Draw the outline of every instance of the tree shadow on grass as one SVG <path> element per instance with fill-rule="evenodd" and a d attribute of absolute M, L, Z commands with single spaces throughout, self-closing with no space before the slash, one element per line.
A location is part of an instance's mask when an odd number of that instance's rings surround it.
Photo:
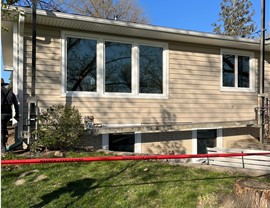
<path fill-rule="evenodd" d="M 56 199 L 60 198 L 61 196 L 62 195 L 66 193 L 70 193 L 72 198 L 73 197 L 76 198 L 76 201 L 85 195 L 90 190 L 92 185 L 96 180 L 89 178 L 86 178 L 82 179 L 69 182 L 66 186 L 60 188 L 50 193 L 46 194 L 41 197 L 42 201 L 42 202 L 36 205 L 31 206 L 31 208 L 36 208 L 43 207 L 51 202 Z M 68 205 L 70 205 L 75 202 L 72 202 Z"/>
<path fill-rule="evenodd" d="M 182 182 L 192 182 L 210 180 L 223 180 L 230 179 L 247 178 L 252 178 L 248 176 L 226 176 L 224 177 L 208 177 L 204 178 L 186 179 L 177 179 L 167 180 L 151 181 L 145 182 L 127 183 L 119 184 L 101 185 L 97 185 L 91 188 L 94 188 L 92 189 L 103 188 L 113 188 L 129 186 L 137 186 L 155 184 L 173 183 Z"/>
<path fill-rule="evenodd" d="M 87 193 L 91 190 L 92 190 L 97 188 L 101 186 L 99 184 L 104 182 L 115 177 L 116 177 L 124 172 L 128 169 L 131 168 L 137 164 L 135 163 L 130 163 L 117 172 L 114 172 L 105 177 L 98 180 L 90 178 L 86 178 L 73 181 L 69 182 L 66 186 L 60 188 L 50 193 L 46 194 L 41 197 L 42 201 L 39 204 L 31 206 L 31 208 L 38 208 L 43 207 L 48 204 L 52 202 L 52 201 L 61 197 L 61 195 L 66 194 L 66 193 L 70 194 L 70 197 L 75 198 L 75 200 L 66 204 L 69 206 L 76 202 L 77 201 L 81 198 Z"/>

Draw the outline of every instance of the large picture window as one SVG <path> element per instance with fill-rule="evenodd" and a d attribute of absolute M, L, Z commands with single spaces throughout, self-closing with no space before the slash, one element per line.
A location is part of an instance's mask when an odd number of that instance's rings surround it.
<path fill-rule="evenodd" d="M 67 96 L 88 96 L 113 97 L 118 96 L 122 97 L 155 98 L 167 98 L 168 94 L 168 89 L 167 44 L 147 41 L 141 41 L 130 39 L 121 39 L 114 37 L 97 37 L 83 34 L 81 35 L 71 32 L 63 32 L 63 51 L 65 54 L 63 60 L 63 82 L 62 93 Z"/>
<path fill-rule="evenodd" d="M 222 87 L 223 89 L 240 90 L 254 90 L 254 70 L 252 66 L 252 54 L 245 54 L 240 52 L 228 51 L 223 51 L 222 54 Z"/>

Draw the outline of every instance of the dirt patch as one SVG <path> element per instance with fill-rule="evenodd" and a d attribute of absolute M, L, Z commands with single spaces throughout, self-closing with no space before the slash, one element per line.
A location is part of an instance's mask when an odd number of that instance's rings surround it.
<path fill-rule="evenodd" d="M 38 176 L 34 181 L 35 182 L 36 182 L 49 178 L 44 174 L 42 174 Z"/>
<path fill-rule="evenodd" d="M 15 185 L 17 185 L 17 186 L 25 184 L 27 181 L 26 179 L 30 176 L 34 174 L 39 173 L 39 170 L 32 170 L 27 172 L 26 172 L 20 175 L 17 180 L 16 179 Z M 44 180 L 48 178 L 49 177 L 44 174 L 42 174 L 38 176 L 32 181 L 34 182 L 38 182 L 42 180 Z"/>
<path fill-rule="evenodd" d="M 25 184 L 25 179 L 18 179 L 15 183 L 16 186 L 19 186 Z"/>

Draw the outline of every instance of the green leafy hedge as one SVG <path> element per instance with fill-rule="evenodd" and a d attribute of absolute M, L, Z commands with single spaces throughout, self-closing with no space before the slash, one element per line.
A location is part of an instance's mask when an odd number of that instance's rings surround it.
<path fill-rule="evenodd" d="M 83 133 L 84 129 L 83 125 L 81 121 L 81 116 L 78 110 L 73 107 L 63 105 L 53 105 L 52 107 L 48 108 L 46 112 L 41 113 L 38 117 L 38 130 L 37 128 L 38 143 L 46 147 L 51 150 L 64 150 L 73 149 L 77 145 L 79 140 Z"/>

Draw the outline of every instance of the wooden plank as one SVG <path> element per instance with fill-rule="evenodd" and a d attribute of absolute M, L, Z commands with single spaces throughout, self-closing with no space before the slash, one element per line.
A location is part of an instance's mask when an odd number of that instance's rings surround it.
<path fill-rule="evenodd" d="M 145 125 L 129 127 L 122 126 L 116 127 L 103 127 L 99 128 L 89 129 L 89 131 L 95 134 L 104 134 L 120 132 L 143 132 L 141 133 L 148 132 L 160 132 L 173 131 L 190 130 L 196 128 L 215 128 L 220 127 L 224 128 L 233 127 L 242 127 L 251 126 L 256 124 L 256 120 L 251 120 L 247 121 L 237 121 L 231 122 L 233 121 L 223 122 L 196 123 L 186 124 L 181 124 L 161 125 L 155 125 L 157 124 L 151 125 Z"/>
<path fill-rule="evenodd" d="M 221 148 L 217 147 L 211 148 L 207 147 L 207 150 L 213 152 L 233 153 L 242 153 L 240 152 L 249 153 L 258 153 L 256 152 L 265 153 L 263 152 L 267 153 L 270 153 L 270 151 L 264 150 L 260 150 L 246 149 L 230 148 Z"/>
<path fill-rule="evenodd" d="M 243 169 L 243 168 L 242 164 L 238 163 L 221 162 L 218 161 L 211 161 L 211 165 L 219 166 L 228 167 L 234 167 Z M 245 169 L 253 169 L 260 170 L 269 171 L 270 173 L 270 167 L 265 166 L 251 165 L 247 164 L 246 166 L 245 164 Z"/>
<path fill-rule="evenodd" d="M 252 164 L 256 165 L 269 166 L 270 168 L 270 158 L 264 160 L 262 155 L 260 160 L 250 160 L 248 157 L 250 156 L 244 156 L 242 160 L 242 157 L 225 157 L 211 158 L 212 160 L 208 162 L 210 162 L 210 165 L 212 161 L 216 162 L 220 162 L 237 163 L 242 164 L 242 163 L 244 159 L 244 163 L 245 165 L 248 164 Z"/>
<path fill-rule="evenodd" d="M 270 155 L 262 155 L 258 156 L 254 155 L 256 156 L 244 156 L 243 159 L 240 155 L 240 157 L 233 157 L 223 158 L 219 157 L 215 158 L 210 158 L 209 160 L 209 164 L 213 165 L 230 167 L 234 167 L 252 169 L 268 171 L 270 171 Z M 207 148 L 208 154 L 221 153 L 270 153 L 270 151 L 260 150 L 241 149 L 231 148 L 220 148 L 217 147 L 213 148 Z"/>

